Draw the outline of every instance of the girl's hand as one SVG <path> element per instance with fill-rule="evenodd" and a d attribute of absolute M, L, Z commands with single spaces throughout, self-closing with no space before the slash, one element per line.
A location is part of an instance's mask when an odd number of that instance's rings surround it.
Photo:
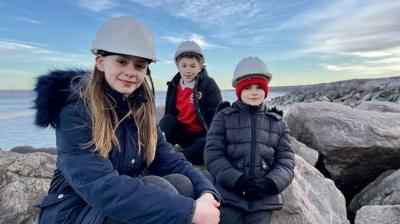
<path fill-rule="evenodd" d="M 195 224 L 218 224 L 220 220 L 220 213 L 219 209 L 220 203 L 216 201 L 211 193 L 204 193 L 201 197 L 196 200 L 196 207 L 192 222 Z"/>

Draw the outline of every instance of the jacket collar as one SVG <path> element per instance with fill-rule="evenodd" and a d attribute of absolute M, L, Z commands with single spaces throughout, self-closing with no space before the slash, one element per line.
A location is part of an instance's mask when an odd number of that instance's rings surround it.
<path fill-rule="evenodd" d="M 181 78 L 179 82 L 180 87 L 181 85 L 182 90 L 186 88 L 188 88 L 193 89 L 196 83 L 196 79 L 195 79 L 190 82 L 184 82 L 182 78 Z"/>
<path fill-rule="evenodd" d="M 106 90 L 106 94 L 109 99 L 113 102 L 113 106 L 117 113 L 119 118 L 123 117 L 124 116 L 129 112 L 130 108 L 127 98 L 122 94 L 112 89 L 108 86 L 107 86 Z"/>
<path fill-rule="evenodd" d="M 204 68 L 203 68 L 196 77 L 196 83 L 200 80 L 205 79 L 203 78 L 208 77 L 208 73 L 206 69 Z M 170 84 L 176 85 L 174 86 L 177 86 L 181 78 L 180 73 L 179 71 L 176 75 L 175 73 L 175 75 L 170 82 L 167 82 L 168 86 Z"/>
<path fill-rule="evenodd" d="M 266 111 L 266 107 L 264 103 L 263 103 L 259 106 L 252 106 L 243 102 L 244 101 L 238 100 L 231 105 L 236 108 L 237 108 L 242 111 L 250 113 L 264 113 Z"/>
<path fill-rule="evenodd" d="M 138 107 L 140 104 L 145 103 L 149 100 L 144 96 L 139 93 L 139 90 L 135 90 L 131 95 L 127 96 L 125 96 L 107 85 L 106 92 L 108 98 L 115 103 L 114 107 L 118 115 L 118 118 L 122 118 L 134 107 Z"/>

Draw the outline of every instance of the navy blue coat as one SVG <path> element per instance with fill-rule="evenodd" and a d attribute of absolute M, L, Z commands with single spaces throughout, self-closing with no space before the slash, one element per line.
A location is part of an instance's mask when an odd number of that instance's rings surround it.
<path fill-rule="evenodd" d="M 113 147 L 108 159 L 104 159 L 98 154 L 82 147 L 82 145 L 90 141 L 92 134 L 90 126 L 91 118 L 83 102 L 76 93 L 72 93 L 70 85 L 71 79 L 79 75 L 85 75 L 85 71 L 56 71 L 39 78 L 36 88 L 37 95 L 36 104 L 36 124 L 43 127 L 50 125 L 56 128 L 57 155 L 56 168 L 48 194 L 42 201 L 40 205 L 41 211 L 39 218 L 39 223 L 102 223 L 106 217 L 125 223 L 172 223 L 191 223 L 195 205 L 194 200 L 175 193 L 170 192 L 150 184 L 145 184 L 137 177 L 145 167 L 143 155 L 138 153 L 137 136 L 137 129 L 132 120 L 124 120 L 115 131 L 121 146 L 120 151 Z M 149 168 L 151 174 L 163 176 L 167 174 L 176 173 L 186 175 L 192 181 L 195 191 L 195 196 L 199 197 L 203 192 L 210 191 L 218 195 L 212 184 L 184 158 L 182 154 L 174 152 L 158 128 L 157 148 L 155 158 Z M 122 95 L 110 89 L 109 95 L 116 101 L 118 116 L 123 116 L 129 110 L 127 102 Z"/>

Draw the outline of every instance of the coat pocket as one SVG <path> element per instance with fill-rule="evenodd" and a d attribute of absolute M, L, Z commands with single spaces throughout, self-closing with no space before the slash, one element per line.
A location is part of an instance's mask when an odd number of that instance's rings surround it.
<path fill-rule="evenodd" d="M 38 206 L 41 210 L 39 217 L 39 224 L 46 223 L 46 224 L 59 223 L 64 223 L 71 209 L 79 203 L 79 199 L 76 195 L 72 194 L 65 194 L 61 193 L 55 194 L 56 193 L 51 193 L 44 197 L 42 201 Z"/>
<path fill-rule="evenodd" d="M 44 197 L 42 201 L 37 207 L 41 208 L 45 208 L 62 202 L 65 200 L 66 200 L 72 196 L 72 194 L 62 194 L 64 193 L 57 194 L 53 194 L 53 193 Z"/>

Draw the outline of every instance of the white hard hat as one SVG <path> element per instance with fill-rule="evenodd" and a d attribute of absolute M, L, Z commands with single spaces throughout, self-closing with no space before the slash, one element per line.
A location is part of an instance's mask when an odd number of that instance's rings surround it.
<path fill-rule="evenodd" d="M 92 44 L 91 52 L 95 54 L 99 51 L 97 50 L 102 50 L 114 53 L 123 54 L 140 57 L 156 61 L 156 56 L 154 42 L 151 32 L 147 29 L 143 23 L 132 16 L 121 16 L 112 19 L 102 25 L 98 32 L 96 37 Z"/>
<path fill-rule="evenodd" d="M 272 79 L 272 75 L 268 70 L 265 64 L 260 58 L 256 57 L 249 57 L 242 59 L 237 65 L 234 71 L 232 82 L 232 85 L 235 89 L 237 81 L 247 76 L 254 75 L 260 75 L 266 77 L 269 81 Z"/>
<path fill-rule="evenodd" d="M 204 59 L 204 57 L 202 51 L 202 50 L 198 44 L 193 41 L 183 41 L 178 47 L 175 54 L 175 61 L 177 60 L 178 56 L 182 54 L 183 53 L 188 53 L 190 52 L 195 53 L 199 55 Z"/>

